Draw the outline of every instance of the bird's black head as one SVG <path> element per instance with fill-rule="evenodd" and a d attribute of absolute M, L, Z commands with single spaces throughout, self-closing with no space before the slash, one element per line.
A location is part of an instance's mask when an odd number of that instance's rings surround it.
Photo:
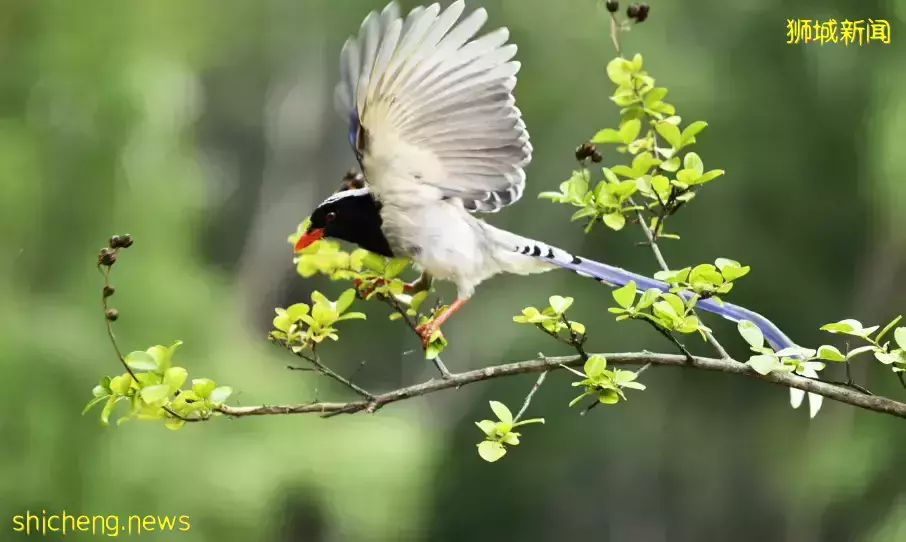
<path fill-rule="evenodd" d="M 394 257 L 388 242 L 381 229 L 380 203 L 375 199 L 367 187 L 353 189 L 350 184 L 348 189 L 335 193 L 319 205 L 310 217 L 311 224 L 296 243 L 294 249 L 297 253 L 323 237 L 343 240 L 358 245 L 359 247 L 383 256 Z"/>

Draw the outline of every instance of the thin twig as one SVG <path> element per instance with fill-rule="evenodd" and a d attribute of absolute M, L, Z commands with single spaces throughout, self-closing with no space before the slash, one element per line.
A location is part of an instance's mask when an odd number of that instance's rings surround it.
<path fill-rule="evenodd" d="M 583 334 L 580 334 L 573 329 L 565 314 L 561 314 L 561 319 L 566 326 L 570 336 L 570 344 L 575 348 L 577 352 L 584 361 L 587 361 L 589 357 L 584 348 L 584 345 L 587 339 L 587 335 Z"/>
<path fill-rule="evenodd" d="M 677 347 L 686 358 L 691 362 L 693 358 L 692 354 L 688 350 L 670 331 L 664 328 L 656 322 L 647 318 L 642 319 L 650 324 L 661 334 Z"/>
<path fill-rule="evenodd" d="M 132 379 L 141 387 L 141 384 L 136 375 L 127 362 L 119 346 L 112 327 L 113 321 L 107 316 L 110 309 L 106 292 L 107 288 L 111 288 L 110 276 L 112 265 L 105 265 L 105 269 L 102 273 L 105 281 L 105 287 L 102 293 L 102 305 L 104 313 L 107 333 L 117 357 Z M 161 407 L 166 413 L 175 418 L 184 422 L 193 422 L 206 421 L 208 417 L 189 418 L 175 412 L 167 406 Z M 116 256 L 119 252 L 120 248 L 112 249 Z"/>
<path fill-rule="evenodd" d="M 286 414 L 318 413 L 323 414 L 338 413 L 373 412 L 389 404 L 479 382 L 520 374 L 558 370 L 561 366 L 580 367 L 584 362 L 579 355 L 560 357 L 551 357 L 488 367 L 456 374 L 445 380 L 437 379 L 376 395 L 373 401 L 363 400 L 344 403 L 330 402 L 302 404 L 250 406 L 243 407 L 221 406 L 217 411 L 228 416 L 235 417 Z M 617 366 L 646 364 L 687 368 L 744 376 L 752 379 L 820 395 L 827 398 L 874 412 L 883 413 L 906 419 L 906 403 L 875 395 L 868 395 L 843 386 L 788 373 L 773 373 L 761 375 L 739 361 L 693 356 L 691 362 L 683 355 L 641 352 L 637 353 L 603 353 L 610 365 Z"/>
<path fill-rule="evenodd" d="M 374 400 L 374 395 L 340 375 L 322 363 L 314 347 L 312 347 L 312 356 L 307 355 L 302 351 L 295 351 L 291 345 L 282 339 L 275 339 L 274 342 L 298 357 L 310 363 L 316 371 L 325 376 L 332 379 L 353 391 L 364 398 L 370 400 Z"/>
<path fill-rule="evenodd" d="M 126 361 L 119 347 L 112 328 L 112 320 L 106 316 L 110 308 L 108 302 L 108 296 L 104 294 L 107 288 L 111 287 L 110 278 L 111 266 L 107 266 L 104 272 L 105 286 L 105 290 L 102 294 L 102 303 L 106 326 L 107 333 L 111 343 L 120 362 L 134 381 L 138 382 L 137 377 Z M 114 252 L 115 254 L 119 251 L 115 248 Z"/>
<path fill-rule="evenodd" d="M 619 42 L 618 35 L 618 30 L 619 24 L 614 13 L 610 13 L 610 36 L 618 56 L 622 57 L 621 47 Z"/>
<path fill-rule="evenodd" d="M 409 316 L 406 311 L 393 296 L 381 295 L 380 298 L 395 310 L 409 326 L 415 334 L 420 336 L 417 330 L 417 324 Z M 434 357 L 432 361 L 440 373 L 443 379 L 448 379 L 454 376 L 447 368 L 438 355 Z"/>
<path fill-rule="evenodd" d="M 518 412 L 514 419 L 514 423 L 519 421 L 529 406 L 532 400 L 534 395 L 542 385 L 547 375 L 551 371 L 544 371 L 539 376 L 537 380 L 527 395 L 521 408 Z"/>

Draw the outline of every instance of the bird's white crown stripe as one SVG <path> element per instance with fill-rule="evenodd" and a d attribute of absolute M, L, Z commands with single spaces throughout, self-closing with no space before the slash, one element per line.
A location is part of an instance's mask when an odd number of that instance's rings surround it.
<path fill-rule="evenodd" d="M 320 204 L 321 206 L 336 202 L 341 199 L 348 197 L 364 196 L 370 193 L 370 187 L 362 187 L 364 188 L 353 189 L 341 191 L 334 194 L 330 196 L 326 199 Z"/>

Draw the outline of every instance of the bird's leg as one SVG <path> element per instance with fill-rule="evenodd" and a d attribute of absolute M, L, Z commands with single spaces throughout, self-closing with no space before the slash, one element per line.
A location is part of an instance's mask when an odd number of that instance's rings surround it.
<path fill-rule="evenodd" d="M 457 298 L 448 308 L 433 320 L 426 324 L 420 325 L 416 327 L 416 332 L 421 334 L 423 346 L 426 347 L 430 340 L 432 335 L 439 330 L 440 326 L 446 321 L 459 309 L 467 302 L 468 298 Z"/>

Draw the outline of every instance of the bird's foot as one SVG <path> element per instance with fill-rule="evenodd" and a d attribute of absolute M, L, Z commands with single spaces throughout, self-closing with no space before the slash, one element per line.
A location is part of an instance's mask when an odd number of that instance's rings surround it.
<path fill-rule="evenodd" d="M 423 324 L 416 327 L 415 330 L 421 337 L 423 347 L 426 348 L 431 341 L 434 334 L 437 333 L 441 339 L 443 335 L 439 328 L 439 325 L 435 325 L 435 321 L 430 323 Z"/>

